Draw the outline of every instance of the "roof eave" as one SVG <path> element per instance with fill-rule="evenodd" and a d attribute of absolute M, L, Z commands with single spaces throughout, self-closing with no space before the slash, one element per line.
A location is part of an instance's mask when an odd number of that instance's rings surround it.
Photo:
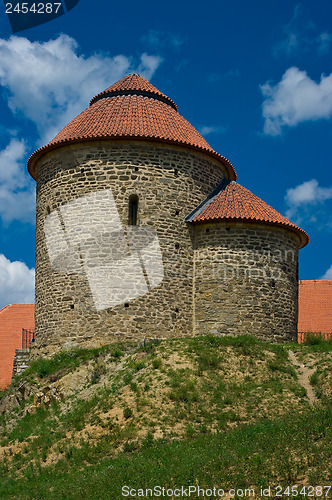
<path fill-rule="evenodd" d="M 303 248 L 308 244 L 310 239 L 307 233 L 303 230 L 297 226 L 293 227 L 288 225 L 281 222 L 265 221 L 253 219 L 245 218 L 209 218 L 211 219 L 197 220 L 186 220 L 186 222 L 194 224 L 216 223 L 221 222 L 237 222 L 254 223 L 274 226 L 281 227 L 290 231 L 296 234 L 300 239 L 300 244 L 299 249 Z"/>
<path fill-rule="evenodd" d="M 129 140 L 127 139 L 137 140 L 158 142 L 182 146 L 197 151 L 201 152 L 216 159 L 223 165 L 227 172 L 230 180 L 237 180 L 237 175 L 233 166 L 226 158 L 212 150 L 205 149 L 201 147 L 178 141 L 173 141 L 169 139 L 129 135 L 130 136 L 108 136 L 100 135 L 102 136 L 84 137 L 73 139 L 65 139 L 52 144 L 52 143 L 42 147 L 32 153 L 27 162 L 27 169 L 32 178 L 37 181 L 36 176 L 35 167 L 37 162 L 47 153 L 68 145 L 99 140 Z"/>

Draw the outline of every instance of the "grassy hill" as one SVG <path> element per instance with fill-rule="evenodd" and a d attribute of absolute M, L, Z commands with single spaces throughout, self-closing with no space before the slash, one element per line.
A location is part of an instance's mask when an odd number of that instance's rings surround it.
<path fill-rule="evenodd" d="M 141 344 L 121 343 L 90 350 L 84 349 L 61 353 L 48 360 L 39 358 L 0 398 L 0 498 L 35 499 L 104 499 L 136 498 L 142 489 L 158 486 L 171 490 L 192 485 L 191 498 L 203 498 L 193 488 L 237 489 L 238 493 L 213 498 L 251 498 L 261 498 L 261 488 L 271 487 L 270 497 L 278 499 L 276 487 L 299 485 L 299 496 L 303 498 L 312 491 L 307 487 L 331 484 L 332 363 L 331 342 L 314 341 L 306 345 L 278 345 L 261 342 L 248 336 L 233 338 L 208 337 L 154 341 Z M 182 490 L 165 493 L 166 498 L 186 497 Z M 326 488 L 320 497 L 320 490 L 313 491 L 317 498 L 332 494 Z M 158 498 L 157 490 L 151 493 L 150 498 Z"/>

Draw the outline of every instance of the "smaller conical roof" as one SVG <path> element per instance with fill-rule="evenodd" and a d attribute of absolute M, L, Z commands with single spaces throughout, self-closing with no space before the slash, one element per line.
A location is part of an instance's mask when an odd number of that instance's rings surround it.
<path fill-rule="evenodd" d="M 241 221 L 261 223 L 278 226 L 282 226 L 298 234 L 301 240 L 300 248 L 304 247 L 310 240 L 306 232 L 294 224 L 257 196 L 252 193 L 247 189 L 235 182 L 224 180 L 209 197 L 200 204 L 186 219 L 187 222 L 197 223 L 227 221 Z"/>

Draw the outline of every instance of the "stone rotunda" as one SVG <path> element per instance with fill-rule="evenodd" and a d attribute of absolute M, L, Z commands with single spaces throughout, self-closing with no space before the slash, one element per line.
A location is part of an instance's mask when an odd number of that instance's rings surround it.
<path fill-rule="evenodd" d="M 36 347 L 46 352 L 77 346 L 96 346 L 119 340 L 155 337 L 166 338 L 207 334 L 220 335 L 248 333 L 272 341 L 295 340 L 297 328 L 298 250 L 309 242 L 307 234 L 248 190 L 236 183 L 236 171 L 228 160 L 213 150 L 195 128 L 179 114 L 176 104 L 139 75 L 129 75 L 94 97 L 87 108 L 75 118 L 49 143 L 32 154 L 28 161 L 28 170 L 37 183 L 36 276 Z"/>

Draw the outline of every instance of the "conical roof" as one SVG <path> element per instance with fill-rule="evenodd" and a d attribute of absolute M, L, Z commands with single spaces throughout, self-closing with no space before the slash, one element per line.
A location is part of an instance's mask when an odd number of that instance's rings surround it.
<path fill-rule="evenodd" d="M 220 186 L 189 215 L 186 219 L 187 222 L 197 223 L 227 221 L 243 221 L 261 223 L 279 226 L 283 226 L 297 233 L 301 240 L 300 248 L 304 247 L 310 240 L 306 232 L 294 224 L 257 196 L 244 187 L 233 181 L 223 181 Z"/>
<path fill-rule="evenodd" d="M 102 98 L 120 95 L 143 95 L 143 96 L 156 98 L 171 105 L 177 111 L 177 106 L 171 99 L 161 92 L 148 81 L 144 78 L 137 74 L 133 74 L 125 77 L 120 80 L 112 85 L 108 88 L 91 99 L 90 104 L 91 105 L 98 100 Z"/>
<path fill-rule="evenodd" d="M 28 170 L 35 179 L 35 165 L 37 160 L 47 152 L 68 144 L 93 140 L 130 138 L 156 141 L 182 145 L 204 152 L 218 160 L 226 169 L 230 180 L 235 180 L 237 176 L 233 166 L 226 158 L 215 152 L 197 130 L 183 117 L 178 113 L 176 104 L 142 77 L 138 75 L 128 75 L 104 91 L 95 96 L 90 102 L 90 106 L 64 127 L 50 143 L 34 152 L 28 160 Z"/>

